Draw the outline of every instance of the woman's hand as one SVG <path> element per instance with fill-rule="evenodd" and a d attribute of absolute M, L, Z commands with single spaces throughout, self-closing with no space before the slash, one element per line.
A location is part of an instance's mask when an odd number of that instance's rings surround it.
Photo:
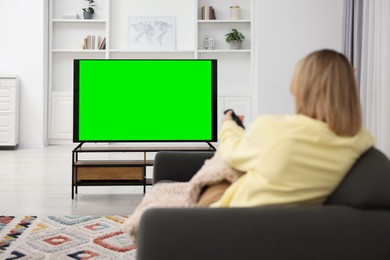
<path fill-rule="evenodd" d="M 223 121 L 224 122 L 228 121 L 229 120 L 233 120 L 232 115 L 232 111 L 227 111 L 224 116 Z"/>
<path fill-rule="evenodd" d="M 224 116 L 223 121 L 223 123 L 229 120 L 233 120 L 232 115 L 232 111 L 227 111 Z M 242 123 L 244 119 L 244 115 L 237 115 L 237 116 L 240 120 Z"/>

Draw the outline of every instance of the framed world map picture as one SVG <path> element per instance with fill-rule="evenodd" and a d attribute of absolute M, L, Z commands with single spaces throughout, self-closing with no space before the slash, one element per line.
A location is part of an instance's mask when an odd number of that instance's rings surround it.
<path fill-rule="evenodd" d="M 142 50 L 146 51 L 161 50 L 176 50 L 176 21 L 175 17 L 128 17 L 128 24 L 129 50 Z"/>

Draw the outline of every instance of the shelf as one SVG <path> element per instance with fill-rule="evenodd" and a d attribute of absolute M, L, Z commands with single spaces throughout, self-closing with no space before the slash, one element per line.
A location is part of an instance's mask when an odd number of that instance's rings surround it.
<path fill-rule="evenodd" d="M 102 167 L 107 166 L 107 167 L 116 166 L 120 167 L 123 166 L 153 166 L 154 162 L 154 160 L 78 160 L 80 161 L 76 161 L 74 165 L 77 166 L 87 167 L 90 166 L 98 166 Z"/>
<path fill-rule="evenodd" d="M 95 52 L 99 53 L 103 53 L 107 51 L 113 53 L 193 53 L 196 51 L 192 50 L 158 50 L 144 51 L 140 51 L 120 50 L 105 50 L 107 49 L 102 50 L 86 49 L 88 50 L 82 49 L 78 49 L 80 50 L 74 49 L 53 49 L 52 52 L 67 53 L 91 53 Z"/>
<path fill-rule="evenodd" d="M 198 50 L 199 53 L 249 53 L 252 51 L 248 49 L 233 50 L 227 49 L 225 50 Z"/>
<path fill-rule="evenodd" d="M 149 50 L 141 51 L 123 50 L 118 50 L 112 49 L 108 51 L 114 53 L 194 53 L 194 50 Z"/>
<path fill-rule="evenodd" d="M 79 49 L 81 50 L 73 49 L 53 49 L 52 52 L 55 53 L 102 53 L 106 52 L 106 50 L 102 50 L 88 49 Z"/>
<path fill-rule="evenodd" d="M 251 21 L 249 20 L 198 20 L 199 23 L 251 23 Z"/>
<path fill-rule="evenodd" d="M 118 180 L 106 180 L 102 181 L 94 180 L 93 181 L 87 180 L 78 181 L 77 184 L 77 186 L 135 186 L 146 185 L 148 186 L 153 184 L 153 182 L 151 178 L 146 178 L 146 180 L 134 180 L 130 181 Z"/>
<path fill-rule="evenodd" d="M 106 23 L 106 20 L 90 19 L 53 19 L 52 22 L 55 23 Z"/>
<path fill-rule="evenodd" d="M 215 151 L 215 150 L 208 146 L 171 146 L 167 146 L 165 147 L 161 146 L 157 146 L 155 147 L 104 147 L 106 148 L 98 147 L 81 147 L 74 150 L 75 152 L 80 153 L 86 153 L 91 152 L 89 153 L 104 152 L 148 152 L 169 151 Z"/>

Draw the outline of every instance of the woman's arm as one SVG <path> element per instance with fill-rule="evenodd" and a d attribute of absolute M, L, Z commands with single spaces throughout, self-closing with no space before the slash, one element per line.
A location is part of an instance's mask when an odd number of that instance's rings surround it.
<path fill-rule="evenodd" d="M 247 162 L 253 157 L 248 153 L 251 153 L 252 148 L 248 145 L 247 136 L 247 132 L 241 127 L 236 124 L 233 120 L 230 112 L 227 112 L 224 117 L 220 137 L 220 142 L 219 149 L 221 156 L 225 161 L 227 163 L 234 168 L 241 171 L 247 171 L 248 167 Z"/>

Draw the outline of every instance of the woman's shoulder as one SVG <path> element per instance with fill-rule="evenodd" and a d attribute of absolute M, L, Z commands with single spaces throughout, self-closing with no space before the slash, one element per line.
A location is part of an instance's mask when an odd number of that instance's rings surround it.
<path fill-rule="evenodd" d="M 295 133 L 310 132 L 316 133 L 317 132 L 322 132 L 326 133 L 330 131 L 329 127 L 324 122 L 300 115 L 261 115 L 254 121 L 252 125 L 253 129 L 257 132 L 273 134 L 285 136 L 294 135 Z"/>
<path fill-rule="evenodd" d="M 338 139 L 343 141 L 352 140 L 366 144 L 371 144 L 376 143 L 370 132 L 364 128 L 357 134 L 353 136 L 337 136 L 329 127 L 325 122 L 318 120 L 312 118 L 304 115 L 261 115 L 255 120 L 254 125 L 254 129 L 262 129 L 262 131 L 277 133 L 284 133 L 283 136 L 293 135 L 304 132 L 306 134 L 310 134 L 317 137 L 321 137 L 327 139 L 329 138 L 333 140 Z"/>

